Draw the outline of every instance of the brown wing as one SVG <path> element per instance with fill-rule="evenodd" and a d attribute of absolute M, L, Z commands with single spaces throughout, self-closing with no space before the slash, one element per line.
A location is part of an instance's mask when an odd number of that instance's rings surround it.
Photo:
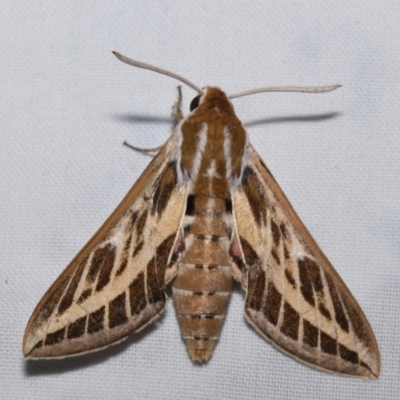
<path fill-rule="evenodd" d="M 177 184 L 173 151 L 176 139 L 172 136 L 144 172 L 117 208 L 100 229 L 72 261 L 50 288 L 37 306 L 28 323 L 23 341 L 23 352 L 26 357 L 35 358 L 66 357 L 100 349 L 123 339 L 131 333 L 141 329 L 160 315 L 164 308 L 166 297 L 164 291 L 165 275 L 171 275 L 177 256 L 171 257 L 172 250 L 177 234 L 183 210 L 185 195 L 185 188 Z"/>
<path fill-rule="evenodd" d="M 237 229 L 247 270 L 247 294 L 245 306 L 245 314 L 248 320 L 255 329 L 284 352 L 303 362 L 328 371 L 367 378 L 377 378 L 380 371 L 380 357 L 378 347 L 372 330 L 362 310 L 346 286 L 306 229 L 269 171 L 253 148 L 248 146 L 248 165 L 244 173 L 242 185 L 234 194 L 235 214 Z"/>

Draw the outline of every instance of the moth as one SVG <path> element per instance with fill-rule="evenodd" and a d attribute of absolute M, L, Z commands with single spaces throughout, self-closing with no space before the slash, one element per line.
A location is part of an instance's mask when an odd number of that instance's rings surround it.
<path fill-rule="evenodd" d="M 251 93 L 273 91 L 327 92 L 339 86 L 312 88 L 264 88 L 227 97 L 220 88 L 207 86 L 201 89 L 182 77 L 114 53 L 121 60 L 134 66 L 153 70 L 181 80 L 199 93 L 191 103 L 191 112 L 183 118 L 178 101 L 174 112 L 180 119 L 173 133 L 114 212 L 53 284 L 40 301 L 28 322 L 23 341 L 23 352 L 26 358 L 60 358 L 95 351 L 125 339 L 129 334 L 139 331 L 159 317 L 166 303 L 165 286 L 172 283 L 172 295 L 183 338 L 192 361 L 203 362 L 209 359 L 219 338 L 234 280 L 238 281 L 246 293 L 244 312 L 246 319 L 257 332 L 283 352 L 308 365 L 330 372 L 373 379 L 380 375 L 380 355 L 373 332 L 361 308 L 299 218 L 270 172 L 250 143 L 246 132 L 234 111 L 230 99 Z"/>

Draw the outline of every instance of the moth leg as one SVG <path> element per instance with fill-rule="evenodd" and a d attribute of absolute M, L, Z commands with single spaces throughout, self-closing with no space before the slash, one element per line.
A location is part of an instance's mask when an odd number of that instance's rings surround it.
<path fill-rule="evenodd" d="M 173 105 L 171 113 L 171 116 L 175 118 L 179 121 L 183 119 L 184 118 L 183 114 L 181 110 L 182 98 L 182 93 L 181 86 L 179 86 L 177 87 L 178 91 L 178 98 L 174 105 Z"/>
<path fill-rule="evenodd" d="M 179 121 L 183 119 L 184 118 L 183 114 L 181 110 L 182 98 L 182 93 L 181 86 L 177 86 L 178 92 L 178 98 L 174 105 L 173 105 L 171 113 L 171 116 L 175 118 Z M 162 145 L 152 148 L 140 148 L 132 145 L 126 141 L 124 141 L 123 144 L 124 145 L 135 151 L 141 152 L 143 153 L 152 152 L 156 152 L 160 150 L 164 145 L 163 143 Z"/>
<path fill-rule="evenodd" d="M 136 147 L 130 144 L 126 141 L 124 141 L 123 144 L 124 145 L 133 150 L 136 151 L 145 153 L 150 152 L 156 152 L 160 150 L 164 145 L 163 143 L 162 145 L 152 148 L 142 148 Z"/>

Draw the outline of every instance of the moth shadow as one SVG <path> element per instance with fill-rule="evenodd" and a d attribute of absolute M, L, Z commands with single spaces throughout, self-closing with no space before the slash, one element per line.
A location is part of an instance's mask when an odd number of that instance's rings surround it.
<path fill-rule="evenodd" d="M 297 115 L 277 117 L 269 117 L 246 122 L 242 123 L 246 127 L 252 127 L 266 124 L 298 122 L 318 122 L 333 119 L 338 117 L 343 113 L 337 112 L 330 112 L 328 113 L 323 113 L 311 115 Z M 161 117 L 153 115 L 120 114 L 112 116 L 114 119 L 120 122 L 129 123 L 136 123 L 140 124 L 144 123 L 170 125 L 171 129 L 171 134 L 178 122 L 174 117 Z"/>
<path fill-rule="evenodd" d="M 332 112 L 328 113 L 324 113 L 311 115 L 296 115 L 280 117 L 274 117 L 259 119 L 243 123 L 246 128 L 248 128 L 266 124 L 286 123 L 295 122 L 318 122 L 333 119 L 338 117 L 343 113 L 337 112 Z"/>
<path fill-rule="evenodd" d="M 163 319 L 164 314 L 162 314 L 158 320 L 138 333 L 133 333 L 121 342 L 101 350 L 77 356 L 60 359 L 29 360 L 23 360 L 24 375 L 28 377 L 32 376 L 61 374 L 72 371 L 93 366 L 104 362 L 108 359 L 117 355 L 127 350 L 128 347 L 138 343 L 146 336 L 158 329 L 158 322 Z"/>
<path fill-rule="evenodd" d="M 176 120 L 172 117 L 163 117 L 152 115 L 139 115 L 131 113 L 125 114 L 117 114 L 111 117 L 115 120 L 124 123 L 139 123 L 164 124 L 176 126 Z"/>

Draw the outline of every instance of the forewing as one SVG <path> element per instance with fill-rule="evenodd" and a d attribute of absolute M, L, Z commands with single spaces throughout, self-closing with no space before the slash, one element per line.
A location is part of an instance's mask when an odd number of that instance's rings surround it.
<path fill-rule="evenodd" d="M 285 352 L 301 361 L 322 369 L 343 374 L 377 379 L 380 369 L 380 355 L 375 338 L 367 319 L 351 293 L 313 239 L 293 209 L 275 180 L 252 146 L 248 146 L 248 165 L 244 173 L 242 185 L 234 194 L 235 218 L 243 257 L 247 270 L 247 281 L 242 284 L 247 290 L 245 313 L 248 320 L 263 336 Z"/>
<path fill-rule="evenodd" d="M 174 247 L 183 210 L 186 189 L 178 184 L 175 170 L 174 149 L 176 145 L 174 135 L 154 159 L 117 208 L 96 234 L 78 254 L 45 294 L 32 315 L 26 329 L 23 344 L 23 351 L 26 357 L 34 358 L 65 357 L 99 349 L 121 340 L 131 333 L 139 330 L 159 316 L 163 310 L 166 298 L 164 290 L 166 270 L 173 270 L 179 250 Z"/>

